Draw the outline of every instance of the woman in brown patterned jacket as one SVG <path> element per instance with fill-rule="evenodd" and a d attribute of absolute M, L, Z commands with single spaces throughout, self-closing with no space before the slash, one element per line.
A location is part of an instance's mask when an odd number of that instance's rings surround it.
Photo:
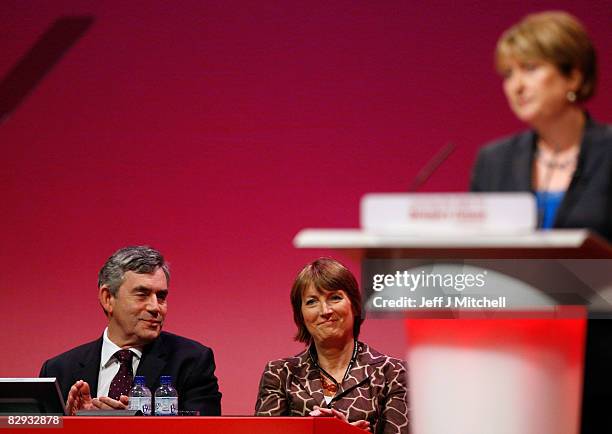
<path fill-rule="evenodd" d="M 327 416 L 336 417 L 363 429 L 368 429 L 375 433 L 408 433 L 407 381 L 405 363 L 380 353 L 361 342 L 357 341 L 362 321 L 362 303 L 357 281 L 348 269 L 333 259 L 321 258 L 307 265 L 298 275 L 291 291 L 291 300 L 295 322 L 298 328 L 296 340 L 307 344 L 308 348 L 296 356 L 269 362 L 262 376 L 256 406 L 256 416 Z"/>

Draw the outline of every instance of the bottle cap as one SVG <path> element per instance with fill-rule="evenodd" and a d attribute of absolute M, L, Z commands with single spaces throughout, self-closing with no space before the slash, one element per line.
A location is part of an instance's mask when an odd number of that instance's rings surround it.
<path fill-rule="evenodd" d="M 172 376 L 161 376 L 160 379 L 160 383 L 163 385 L 171 385 L 172 381 Z"/>
<path fill-rule="evenodd" d="M 135 385 L 144 386 L 145 384 L 145 377 L 143 376 L 135 376 L 134 379 L 134 383 Z"/>

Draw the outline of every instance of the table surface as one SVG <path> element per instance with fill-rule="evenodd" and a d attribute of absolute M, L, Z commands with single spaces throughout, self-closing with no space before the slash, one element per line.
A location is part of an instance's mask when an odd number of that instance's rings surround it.
<path fill-rule="evenodd" d="M 47 432 L 51 433 L 123 433 L 172 434 L 176 433 L 187 434 L 195 433 L 252 434 L 359 434 L 364 432 L 335 418 L 293 417 L 177 417 L 118 417 L 77 416 L 62 418 L 62 427 L 58 428 L 51 425 L 44 427 L 24 424 L 18 428 L 15 424 L 8 429 L 22 434 Z"/>

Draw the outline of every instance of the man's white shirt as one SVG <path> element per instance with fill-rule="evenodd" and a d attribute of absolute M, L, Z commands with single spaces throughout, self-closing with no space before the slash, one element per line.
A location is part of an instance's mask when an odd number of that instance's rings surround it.
<path fill-rule="evenodd" d="M 113 355 L 118 351 L 122 349 L 110 340 L 108 336 L 108 326 L 104 331 L 103 336 L 103 340 L 100 363 L 97 392 L 97 397 L 108 396 L 110 386 L 113 379 L 119 370 L 120 364 L 118 360 Z M 132 364 L 133 374 L 135 375 L 142 356 L 142 352 L 139 348 L 128 348 L 134 355 L 132 358 Z"/>

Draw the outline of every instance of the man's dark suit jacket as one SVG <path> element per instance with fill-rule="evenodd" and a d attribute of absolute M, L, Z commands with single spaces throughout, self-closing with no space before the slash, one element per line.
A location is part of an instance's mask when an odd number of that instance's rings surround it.
<path fill-rule="evenodd" d="M 136 374 L 146 377 L 146 383 L 152 394 L 159 385 L 160 375 L 171 375 L 179 396 L 179 410 L 199 410 L 201 415 L 221 415 L 221 395 L 215 375 L 215 364 L 212 350 L 195 341 L 162 331 L 160 336 L 153 342 L 145 347 Z M 58 377 L 62 394 L 66 399 L 70 387 L 77 381 L 82 379 L 89 384 L 92 395 L 96 397 L 102 346 L 102 337 L 98 340 L 82 345 L 46 361 L 40 370 L 40 377 Z"/>
<path fill-rule="evenodd" d="M 569 187 L 558 210 L 554 225 L 555 228 L 588 228 L 612 241 L 612 126 L 598 124 L 588 117 L 586 125 L 576 170 Z M 535 132 L 530 131 L 494 142 L 481 150 L 472 174 L 471 190 L 479 192 L 503 192 L 532 191 L 532 170 L 537 138 Z"/>
<path fill-rule="evenodd" d="M 595 231 L 612 242 L 612 126 L 598 124 L 588 116 L 576 170 L 558 211 L 554 224 L 554 228 L 587 228 Z M 612 319 L 590 319 L 588 322 L 586 348 L 582 416 L 582 434 L 593 433 L 612 432 L 612 423 L 609 417 L 612 405 Z M 530 131 L 492 143 L 481 150 L 473 171 L 471 190 L 484 192 L 523 191 L 532 191 L 532 170 L 537 138 L 535 132 Z"/>

